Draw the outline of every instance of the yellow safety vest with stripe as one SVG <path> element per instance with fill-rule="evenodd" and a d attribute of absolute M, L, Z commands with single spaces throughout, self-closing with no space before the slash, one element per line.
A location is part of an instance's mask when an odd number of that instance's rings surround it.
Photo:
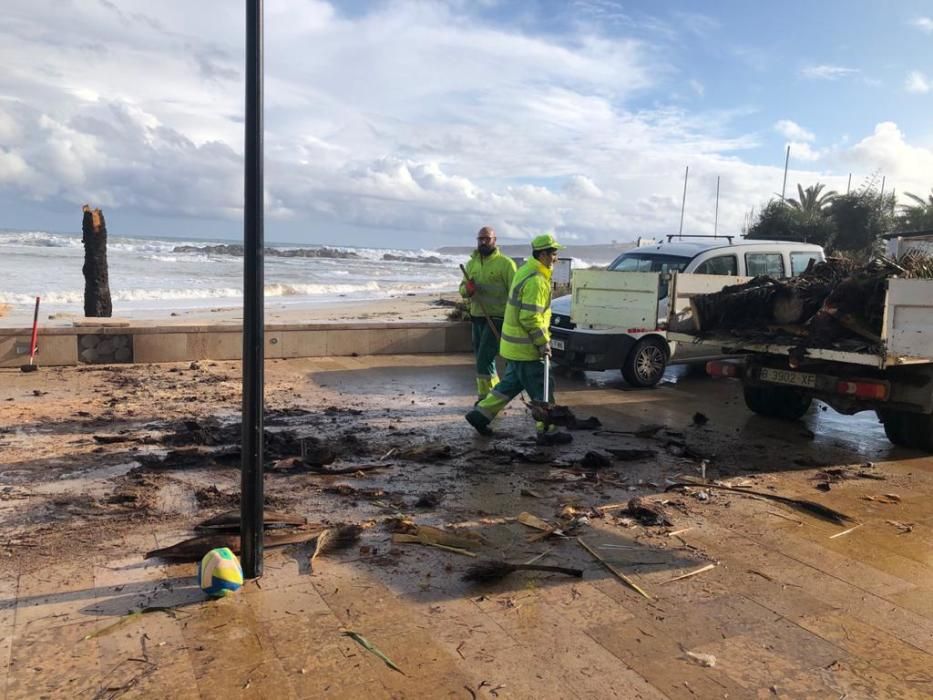
<path fill-rule="evenodd" d="M 517 271 L 510 290 L 503 323 L 500 347 L 500 355 L 508 360 L 525 361 L 537 360 L 540 356 L 539 348 L 550 341 L 551 298 L 551 269 L 543 265 L 532 256 Z"/>
<path fill-rule="evenodd" d="M 467 275 L 476 285 L 476 293 L 471 297 L 467 297 L 465 281 L 460 283 L 460 294 L 470 300 L 470 316 L 480 318 L 485 315 L 483 307 L 490 317 L 503 318 L 508 293 L 516 271 L 516 266 L 512 258 L 504 255 L 497 249 L 487 256 L 483 256 L 475 250 L 465 267 Z"/>

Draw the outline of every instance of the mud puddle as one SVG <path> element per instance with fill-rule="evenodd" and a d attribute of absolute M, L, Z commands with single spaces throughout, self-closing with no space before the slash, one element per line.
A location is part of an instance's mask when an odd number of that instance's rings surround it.
<path fill-rule="evenodd" d="M 174 481 L 170 481 L 160 487 L 152 500 L 151 510 L 158 513 L 185 515 L 192 515 L 198 512 L 199 504 L 195 492 L 190 485 Z"/>

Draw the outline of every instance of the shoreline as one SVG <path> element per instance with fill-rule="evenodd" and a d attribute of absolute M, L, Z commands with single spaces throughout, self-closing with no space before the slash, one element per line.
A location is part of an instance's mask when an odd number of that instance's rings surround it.
<path fill-rule="evenodd" d="M 266 300 L 264 318 L 266 323 L 296 323 L 315 321 L 403 320 L 410 321 L 446 320 L 452 307 L 445 303 L 460 300 L 459 294 L 454 291 L 441 293 L 433 292 L 415 293 L 376 299 L 335 299 L 287 304 Z M 243 319 L 242 305 L 219 305 L 209 308 L 166 310 L 159 312 L 144 310 L 122 314 L 116 309 L 113 317 L 101 320 L 127 320 L 135 322 L 158 322 L 164 325 L 190 325 L 194 323 L 229 325 L 241 324 Z M 32 327 L 33 309 L 24 305 L 10 306 L 8 313 L 0 316 L 0 328 L 17 328 Z M 40 304 L 39 327 L 71 327 L 76 322 L 88 321 L 80 312 L 56 312 L 44 315 Z"/>

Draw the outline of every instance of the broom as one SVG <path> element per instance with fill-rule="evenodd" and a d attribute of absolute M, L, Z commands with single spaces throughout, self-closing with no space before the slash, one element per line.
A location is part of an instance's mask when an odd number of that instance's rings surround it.
<path fill-rule="evenodd" d="M 478 583 L 494 583 L 502 580 L 511 574 L 519 570 L 528 571 L 539 571 L 563 574 L 580 578 L 584 575 L 581 569 L 535 564 L 517 564 L 496 560 L 486 560 L 478 563 L 468 568 L 464 574 L 461 580 Z"/>

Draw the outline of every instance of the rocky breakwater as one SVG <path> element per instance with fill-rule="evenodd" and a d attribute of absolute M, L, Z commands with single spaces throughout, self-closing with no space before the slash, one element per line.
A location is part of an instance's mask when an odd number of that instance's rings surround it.
<path fill-rule="evenodd" d="M 363 257 L 355 252 L 323 247 L 321 248 L 299 249 L 286 249 L 264 248 L 264 255 L 274 257 L 321 258 L 348 259 L 359 259 Z M 198 246 L 184 245 L 175 247 L 172 252 L 179 253 L 190 253 L 219 255 L 244 256 L 244 246 L 239 244 L 217 244 L 219 245 Z"/>
<path fill-rule="evenodd" d="M 406 256 L 387 253 L 382 256 L 382 260 L 389 261 L 412 263 L 441 264 L 444 262 L 439 256 Z"/>
<path fill-rule="evenodd" d="M 355 259 L 365 259 L 358 252 L 327 247 L 318 248 L 300 248 L 292 249 L 264 248 L 264 255 L 269 257 L 302 258 Z M 184 245 L 173 247 L 173 253 L 188 253 L 244 257 L 244 246 L 240 244 L 218 244 L 202 246 Z M 382 261 L 430 264 L 441 264 L 445 261 L 441 257 L 432 255 L 424 256 L 410 256 L 391 253 L 382 254 Z"/>

